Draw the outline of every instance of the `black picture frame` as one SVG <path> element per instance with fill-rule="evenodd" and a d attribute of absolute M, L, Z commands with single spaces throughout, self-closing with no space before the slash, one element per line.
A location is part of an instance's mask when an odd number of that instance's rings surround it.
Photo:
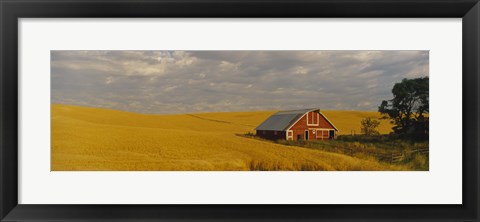
<path fill-rule="evenodd" d="M 122 0 L 114 1 L 102 0 L 98 1 L 90 0 L 0 0 L 1 57 L 0 124 L 0 215 L 1 221 L 114 221 L 149 221 L 153 220 L 166 221 L 188 221 L 192 220 L 213 221 L 357 221 L 479 221 L 479 216 L 479 130 L 479 58 L 480 6 L 477 0 L 347 0 L 180 0 Z M 278 18 L 309 17 L 410 18 L 436 18 L 451 17 L 462 18 L 463 70 L 462 78 L 463 88 L 463 157 L 463 204 L 459 205 L 34 205 L 18 204 L 18 66 L 18 18 L 46 18 L 70 18 L 175 17 L 211 17 L 215 18 L 238 17 Z"/>

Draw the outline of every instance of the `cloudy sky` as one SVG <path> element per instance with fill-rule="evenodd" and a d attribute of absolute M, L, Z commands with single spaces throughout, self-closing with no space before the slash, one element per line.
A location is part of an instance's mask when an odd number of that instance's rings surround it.
<path fill-rule="evenodd" d="M 51 81 L 52 103 L 79 105 L 106 108 L 145 113 L 179 113 L 225 111 L 282 110 L 317 107 L 323 109 L 366 110 L 376 110 L 382 100 L 392 99 L 391 90 L 394 83 L 406 78 L 429 76 L 429 51 L 51 51 Z"/>

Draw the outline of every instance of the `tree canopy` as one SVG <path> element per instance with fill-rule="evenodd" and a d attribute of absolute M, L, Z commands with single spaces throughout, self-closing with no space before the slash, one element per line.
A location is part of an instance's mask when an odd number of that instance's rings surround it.
<path fill-rule="evenodd" d="M 421 77 L 423 78 L 407 79 L 403 79 L 400 83 L 396 83 L 392 89 L 393 99 L 389 100 L 383 100 L 377 111 L 383 114 L 385 118 L 389 118 L 395 126 L 393 127 L 394 133 L 409 137 L 413 139 L 428 139 L 429 123 L 429 119 L 428 115 L 429 111 L 429 77 Z"/>

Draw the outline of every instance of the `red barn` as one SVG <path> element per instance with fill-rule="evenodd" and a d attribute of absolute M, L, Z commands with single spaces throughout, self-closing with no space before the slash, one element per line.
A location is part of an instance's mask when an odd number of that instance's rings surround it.
<path fill-rule="evenodd" d="M 256 129 L 256 135 L 263 138 L 271 140 L 278 140 L 282 139 L 289 140 L 324 140 L 333 139 L 336 137 L 338 130 L 320 111 L 320 109 L 305 109 L 301 110 L 281 111 L 274 114 L 264 121 Z"/>

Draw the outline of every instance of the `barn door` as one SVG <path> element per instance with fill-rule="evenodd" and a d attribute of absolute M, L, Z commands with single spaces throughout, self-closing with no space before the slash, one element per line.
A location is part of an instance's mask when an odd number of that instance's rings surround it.
<path fill-rule="evenodd" d="M 335 136 L 335 131 L 334 130 L 330 130 L 329 133 L 329 139 L 333 139 Z"/>

